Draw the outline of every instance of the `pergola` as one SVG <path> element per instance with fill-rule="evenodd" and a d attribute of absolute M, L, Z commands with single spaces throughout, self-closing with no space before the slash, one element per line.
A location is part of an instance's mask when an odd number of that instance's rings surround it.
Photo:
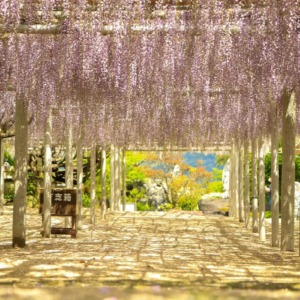
<path fill-rule="evenodd" d="M 257 1 L 191 0 L 59 0 L 13 1 L 5 0 L 0 3 L 0 88 L 1 110 L 14 111 L 10 118 L 14 120 L 16 163 L 13 236 L 13 246 L 24 247 L 26 243 L 25 214 L 27 156 L 28 143 L 44 140 L 45 149 L 44 237 L 50 237 L 51 181 L 51 145 L 65 140 L 68 150 L 76 143 L 79 162 L 83 144 L 91 147 L 94 158 L 96 145 L 101 145 L 103 161 L 102 171 L 105 176 L 105 148 L 113 144 L 111 154 L 119 159 L 118 149 L 132 147 L 190 148 L 197 147 L 204 149 L 218 143 L 231 146 L 230 214 L 250 226 L 249 150 L 252 156 L 252 179 L 253 232 L 259 232 L 261 241 L 265 239 L 264 218 L 264 146 L 266 139 L 271 139 L 272 155 L 272 224 L 273 228 L 272 245 L 288 251 L 294 251 L 294 164 L 295 138 L 299 128 L 299 47 L 299 14 L 300 0 Z M 281 195 L 281 240 L 279 233 L 278 139 L 282 140 L 283 163 Z M 111 175 L 118 179 L 119 168 Z M 118 202 L 118 194 L 111 200 Z M 2 120 L 2 129 L 8 120 Z"/>

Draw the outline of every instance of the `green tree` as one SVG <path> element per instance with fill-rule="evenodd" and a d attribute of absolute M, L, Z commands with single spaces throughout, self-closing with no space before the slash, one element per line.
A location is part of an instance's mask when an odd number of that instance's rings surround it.
<path fill-rule="evenodd" d="M 142 166 L 145 161 L 147 156 L 147 152 L 127 151 L 126 154 L 126 182 L 127 188 L 129 191 L 137 187 L 137 186 L 141 186 L 145 182 L 146 176 L 143 170 Z"/>
<path fill-rule="evenodd" d="M 222 178 L 223 171 L 222 169 L 214 168 L 212 170 L 212 181 L 209 182 L 207 186 L 207 193 L 220 192 L 220 193 L 224 191 L 223 189 L 223 185 Z"/>
<path fill-rule="evenodd" d="M 160 155 L 156 155 L 155 153 L 151 153 L 147 158 L 150 163 L 144 166 L 144 171 L 147 177 L 154 179 L 162 179 L 167 189 L 168 202 L 172 204 L 173 207 L 178 207 L 179 199 L 184 199 L 185 204 L 188 197 L 192 202 L 192 194 L 197 192 L 196 198 L 200 199 L 201 194 L 203 194 L 211 177 L 211 173 L 206 170 L 202 165 L 203 161 L 199 161 L 197 166 L 195 168 L 184 163 L 182 156 L 177 153 L 164 153 Z M 179 166 L 179 172 L 175 172 L 177 166 Z"/>
<path fill-rule="evenodd" d="M 271 153 L 268 153 L 265 157 L 265 181 L 266 185 L 269 185 L 268 178 L 272 177 L 271 176 Z M 296 155 L 298 156 L 295 156 L 295 181 L 296 181 L 300 182 L 300 156 Z M 278 155 L 279 173 L 279 188 L 281 188 L 281 182 L 282 164 L 282 153 L 279 153 Z"/>
<path fill-rule="evenodd" d="M 4 160 L 10 164 L 11 166 L 15 166 L 15 160 L 10 154 L 7 150 L 4 150 Z"/>
<path fill-rule="evenodd" d="M 225 165 L 225 164 L 228 160 L 229 159 L 229 155 L 225 155 L 217 154 L 216 157 L 216 165 L 220 167 Z"/>
<path fill-rule="evenodd" d="M 224 191 L 223 189 L 223 185 L 222 181 L 212 181 L 211 183 L 210 181 L 207 187 L 207 193 L 213 193 L 218 192 L 216 193 L 220 192 L 220 193 Z"/>
<path fill-rule="evenodd" d="M 145 152 L 127 151 L 126 152 L 126 198 L 128 202 L 134 202 L 143 197 L 145 193 L 143 189 L 143 185 L 145 181 L 145 174 L 141 166 L 145 159 L 147 155 Z M 108 151 L 107 155 L 106 176 L 106 190 L 107 198 L 111 197 L 110 196 L 110 175 L 111 171 L 110 154 Z M 101 199 L 102 190 L 101 181 L 101 175 L 100 162 L 98 165 L 96 176 L 96 195 L 97 199 Z M 89 206 L 90 180 L 89 175 L 87 179 L 84 183 L 85 185 L 85 205 Z M 90 153 L 85 153 L 85 157 L 89 157 Z"/>
<path fill-rule="evenodd" d="M 215 181 L 222 181 L 223 170 L 222 169 L 214 168 L 212 170 L 212 180 Z"/>

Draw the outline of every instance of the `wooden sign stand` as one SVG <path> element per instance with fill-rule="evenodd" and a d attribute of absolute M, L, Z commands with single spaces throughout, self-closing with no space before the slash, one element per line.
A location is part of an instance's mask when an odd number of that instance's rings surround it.
<path fill-rule="evenodd" d="M 51 189 L 51 204 L 52 202 L 51 216 L 62 217 L 71 217 L 72 219 L 71 226 L 73 227 L 67 228 L 63 228 L 51 227 L 51 234 L 64 234 L 71 235 L 72 238 L 76 238 L 77 232 L 76 224 L 77 206 L 77 197 L 78 189 Z M 42 221 L 44 217 L 43 212 L 44 189 L 39 189 L 39 200 L 40 202 L 39 213 L 42 214 Z M 42 230 L 41 234 L 44 235 L 44 233 Z"/>

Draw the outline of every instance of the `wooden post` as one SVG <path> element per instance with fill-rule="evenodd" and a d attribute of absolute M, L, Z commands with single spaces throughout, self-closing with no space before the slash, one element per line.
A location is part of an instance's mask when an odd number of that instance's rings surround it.
<path fill-rule="evenodd" d="M 257 163 L 258 157 L 257 148 L 258 146 L 257 139 L 253 139 L 251 146 L 252 150 L 252 213 L 253 217 L 252 222 L 253 220 L 252 227 L 252 232 L 254 233 L 258 233 L 258 181 L 257 177 L 258 173 Z"/>
<path fill-rule="evenodd" d="M 43 237 L 47 238 L 51 238 L 51 204 L 52 172 L 52 113 L 50 109 L 49 115 L 46 121 L 45 128 L 44 152 L 44 185 L 43 220 Z"/>
<path fill-rule="evenodd" d="M 250 218 L 250 198 L 249 179 L 249 144 L 248 140 L 246 140 L 244 146 L 244 194 L 245 200 L 244 198 L 245 208 L 245 227 L 248 228 L 249 228 Z"/>
<path fill-rule="evenodd" d="M 13 205 L 13 233 L 12 246 L 22 248 L 26 246 L 26 224 L 25 220 L 26 212 L 26 203 L 27 181 L 27 162 L 28 140 L 28 122 L 27 118 L 28 112 L 28 108 L 25 101 L 16 99 L 15 117 L 15 177 L 15 193 Z"/>
<path fill-rule="evenodd" d="M 101 211 L 101 216 L 103 220 L 104 218 L 105 220 L 107 211 L 106 200 L 106 161 L 106 151 L 104 146 L 101 151 L 101 176 L 102 192 Z"/>
<path fill-rule="evenodd" d="M 258 152 L 259 172 L 259 223 L 259 237 L 261 241 L 264 241 L 266 237 L 265 226 L 265 174 L 264 153 L 264 145 L 263 138 L 264 137 L 260 136 L 258 142 Z"/>
<path fill-rule="evenodd" d="M 238 206 L 239 218 L 239 222 L 244 222 L 244 188 L 243 183 L 244 185 L 243 176 L 243 153 L 241 145 L 240 146 L 238 152 Z"/>
<path fill-rule="evenodd" d="M 272 210 L 272 247 L 279 247 L 280 242 L 279 231 L 279 175 L 278 152 L 278 143 L 279 139 L 278 130 L 278 114 L 276 108 L 273 117 L 271 137 L 271 188 Z"/>
<path fill-rule="evenodd" d="M 115 210 L 115 166 L 114 168 L 115 162 L 115 150 L 114 145 L 111 145 L 110 150 L 110 210 L 113 211 Z"/>
<path fill-rule="evenodd" d="M 282 142 L 282 169 L 281 192 L 281 250 L 286 251 L 294 251 L 294 207 L 295 185 L 295 147 L 296 125 L 296 98 L 294 93 L 285 92 L 283 96 Z"/>
<path fill-rule="evenodd" d="M 93 143 L 91 147 L 90 166 L 90 174 L 91 178 L 90 195 L 91 201 L 90 214 L 90 222 L 91 224 L 95 224 L 95 218 L 96 198 L 96 145 L 94 144 Z"/>
<path fill-rule="evenodd" d="M 83 154 L 82 135 L 81 128 L 80 130 L 77 142 L 77 191 L 77 205 L 78 209 L 77 220 L 77 229 L 81 229 L 82 227 L 82 203 L 83 183 Z"/>

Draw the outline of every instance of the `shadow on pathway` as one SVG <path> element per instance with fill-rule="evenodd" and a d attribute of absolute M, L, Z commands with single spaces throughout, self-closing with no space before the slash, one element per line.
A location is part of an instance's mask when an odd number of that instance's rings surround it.
<path fill-rule="evenodd" d="M 36 210 L 31 209 L 27 216 L 27 247 L 23 249 L 11 249 L 11 240 L 12 216 L 10 208 L 6 208 L 5 213 L 0 219 L 0 299 L 84 299 L 178 299 L 256 299 L 260 297 L 264 299 L 300 299 L 300 261 L 298 253 L 283 253 L 278 249 L 270 247 L 269 226 L 266 242 L 260 242 L 257 235 L 252 234 L 250 229 L 244 229 L 244 224 L 233 219 L 219 215 L 203 215 L 198 212 L 159 212 L 109 213 L 107 221 L 101 221 L 99 213 L 96 225 L 90 225 L 88 214 L 83 221 L 83 230 L 79 231 L 76 239 L 61 235 L 50 239 L 42 239 L 40 235 L 41 219 Z M 53 223 L 60 224 L 64 219 L 53 219 Z M 296 244 L 298 245 L 298 233 L 296 233 Z"/>

